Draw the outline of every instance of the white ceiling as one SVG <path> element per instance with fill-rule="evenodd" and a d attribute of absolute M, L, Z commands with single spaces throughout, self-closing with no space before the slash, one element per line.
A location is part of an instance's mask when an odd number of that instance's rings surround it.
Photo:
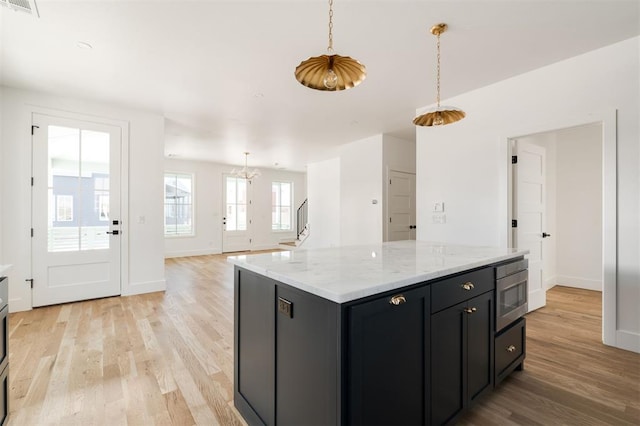
<path fill-rule="evenodd" d="M 367 66 L 368 78 L 357 88 L 340 92 L 320 92 L 303 87 L 294 79 L 294 68 L 303 60 L 326 52 L 328 2 L 309 0 L 270 1 L 62 1 L 37 0 L 41 19 L 0 8 L 1 37 L 1 83 L 6 86 L 32 89 L 162 113 L 166 121 L 165 154 L 235 164 L 243 163 L 242 151 L 250 151 L 249 166 L 274 167 L 274 163 L 291 170 L 304 170 L 304 164 L 330 157 L 337 145 L 381 133 L 414 140 L 414 111 L 435 102 L 435 38 L 427 31 L 434 23 L 447 22 L 450 30 L 442 36 L 442 83 L 443 99 L 640 34 L 639 0 L 544 1 L 540 0 L 467 1 L 334 0 L 334 45 L 337 53 L 354 57 Z M 78 41 L 90 43 L 94 49 L 78 49 Z"/>

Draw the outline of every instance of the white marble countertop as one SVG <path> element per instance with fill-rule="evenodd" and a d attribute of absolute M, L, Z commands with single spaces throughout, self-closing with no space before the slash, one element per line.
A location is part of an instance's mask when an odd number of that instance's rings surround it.
<path fill-rule="evenodd" d="M 525 255 L 529 251 L 507 248 L 476 247 L 416 241 L 398 241 L 378 244 L 340 247 L 321 249 L 303 249 L 251 255 L 229 256 L 228 261 L 249 270 L 324 298 L 339 303 L 343 303 L 395 289 Z"/>
<path fill-rule="evenodd" d="M 0 276 L 4 276 L 5 273 L 9 271 L 10 268 L 11 270 L 12 265 L 0 265 Z"/>

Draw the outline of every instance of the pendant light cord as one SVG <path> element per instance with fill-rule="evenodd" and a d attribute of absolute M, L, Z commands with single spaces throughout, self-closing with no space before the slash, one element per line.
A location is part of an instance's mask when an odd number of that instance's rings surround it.
<path fill-rule="evenodd" d="M 440 107 L 440 61 L 441 57 L 440 50 L 440 33 L 438 33 L 437 36 L 437 107 Z"/>
<path fill-rule="evenodd" d="M 333 36 L 332 32 L 333 28 L 333 0 L 329 0 L 329 22 L 328 26 L 329 30 L 328 42 L 328 46 L 327 48 L 328 52 L 333 52 Z"/>

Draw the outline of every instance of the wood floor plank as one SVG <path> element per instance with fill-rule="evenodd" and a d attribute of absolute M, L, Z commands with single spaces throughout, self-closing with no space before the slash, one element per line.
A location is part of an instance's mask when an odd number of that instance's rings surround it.
<path fill-rule="evenodd" d="M 41 308 L 9 315 L 10 378 L 10 425 L 17 425 L 242 425 L 246 424 L 233 406 L 233 268 L 224 255 L 169 259 L 165 263 L 167 292 L 124 297 L 116 297 Z M 515 372 L 495 391 L 484 396 L 458 423 L 462 425 L 613 425 L 640 424 L 640 355 L 601 344 L 601 296 L 598 292 L 556 287 L 547 293 L 548 306 L 527 315 L 527 355 L 524 372 Z"/>

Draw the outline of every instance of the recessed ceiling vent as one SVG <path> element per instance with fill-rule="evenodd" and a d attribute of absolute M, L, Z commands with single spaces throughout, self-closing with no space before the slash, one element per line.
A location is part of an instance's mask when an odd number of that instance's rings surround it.
<path fill-rule="evenodd" d="M 35 16 L 35 17 L 39 17 L 39 12 L 35 0 L 0 0 L 0 4 L 9 8 L 13 10 L 25 12 Z"/>

